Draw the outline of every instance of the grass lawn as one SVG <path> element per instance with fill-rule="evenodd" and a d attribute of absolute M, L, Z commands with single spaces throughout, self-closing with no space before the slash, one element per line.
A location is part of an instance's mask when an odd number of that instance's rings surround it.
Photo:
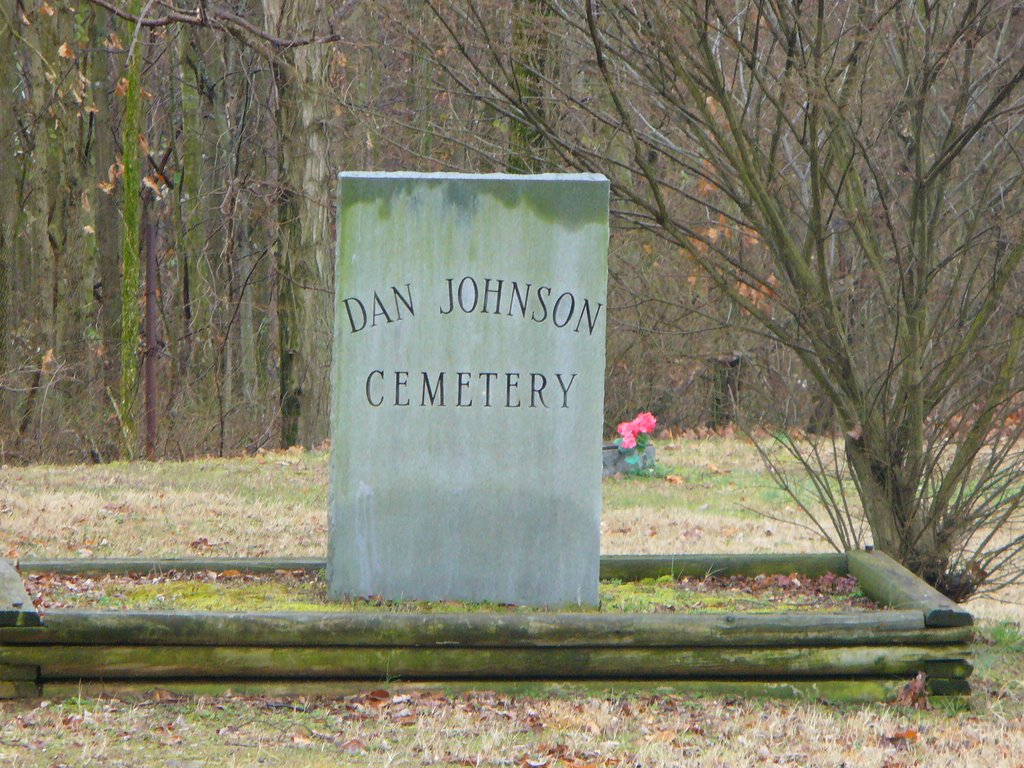
<path fill-rule="evenodd" d="M 588 766 L 773 765 L 834 766 L 1024 766 L 1024 651 L 1022 590 L 968 605 L 980 618 L 970 709 L 947 703 L 923 710 L 877 705 L 856 707 L 778 702 L 616 694 L 556 697 L 510 696 L 485 692 L 445 695 L 382 688 L 333 700 L 232 696 L 180 698 L 159 689 L 144 698 L 0 702 L 0 766 L 195 766 L 270 765 Z M 0 554 L 10 557 L 223 556 L 324 556 L 326 543 L 326 455 L 293 450 L 237 459 L 79 467 L 33 467 L 0 469 Z M 671 479 L 617 478 L 605 481 L 601 547 L 606 553 L 823 551 L 824 547 L 775 487 L 751 446 L 737 439 L 712 438 L 659 445 L 659 460 L 670 469 Z"/>

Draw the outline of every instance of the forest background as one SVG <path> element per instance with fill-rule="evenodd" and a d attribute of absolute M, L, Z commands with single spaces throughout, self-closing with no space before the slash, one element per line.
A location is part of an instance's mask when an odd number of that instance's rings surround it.
<path fill-rule="evenodd" d="M 439 35 L 431 9 L 416 3 L 241 2 L 199 19 L 161 5 L 90 3 L 3 1 L 0 186 L 4 191 L 0 245 L 0 462 L 104 461 L 145 452 L 143 368 L 153 364 L 156 428 L 153 454 L 170 458 L 300 444 L 314 446 L 326 438 L 332 315 L 335 179 L 338 170 L 537 172 L 568 170 L 556 157 L 542 155 L 518 123 L 463 94 L 434 58 L 448 56 L 442 40 L 432 52 L 415 33 Z M 677 247 L 617 222 L 611 247 L 606 404 L 607 426 L 650 409 L 665 427 L 717 427 L 732 421 L 741 380 L 743 410 L 772 425 L 824 428 L 806 373 L 783 347 L 750 331 L 748 321 Z M 751 250 L 753 239 L 712 220 L 711 235 Z M 145 237 L 150 232 L 155 262 L 147 290 Z M 146 27 L 118 17 L 145 13 Z M 144 319 L 148 305 L 155 314 L 147 339 Z"/>

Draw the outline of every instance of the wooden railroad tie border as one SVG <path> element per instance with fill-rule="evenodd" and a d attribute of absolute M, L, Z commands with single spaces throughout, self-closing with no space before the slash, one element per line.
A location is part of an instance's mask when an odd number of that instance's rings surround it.
<path fill-rule="evenodd" d="M 934 695 L 968 695 L 972 616 L 877 551 L 846 554 L 606 556 L 601 559 L 601 577 L 631 580 L 664 576 L 853 573 L 867 596 L 890 609 L 878 612 L 597 615 L 581 613 L 492 614 L 482 613 L 444 614 L 327 612 L 251 613 L 53 610 L 41 617 L 31 608 L 0 626 L 0 697 L 33 695 L 79 684 L 142 687 L 152 683 L 192 689 L 305 689 L 401 683 L 437 687 L 539 685 L 553 691 L 562 686 L 608 686 L 622 691 L 663 686 L 680 691 L 804 697 L 844 701 L 885 699 L 918 672 L 926 672 Z M 187 559 L 50 560 L 22 562 L 21 571 L 88 575 L 235 570 L 252 573 L 323 569 L 323 559 L 191 558 Z M 10 563 L 0 583 L 27 606 L 24 588 Z"/>
<path fill-rule="evenodd" d="M 144 645 L 304 647 L 333 647 L 337 646 L 526 648 L 535 647 L 724 647 L 728 648 L 797 646 L 826 647 L 888 645 L 950 645 L 969 643 L 974 635 L 971 627 L 927 628 L 920 610 L 890 610 L 874 612 L 841 611 L 832 613 L 718 614 L 443 613 L 295 612 L 272 613 L 67 610 L 48 611 L 43 628 L 0 628 L 0 644 L 9 645 Z"/>
<path fill-rule="evenodd" d="M 815 578 L 830 572 L 840 575 L 848 574 L 847 554 L 842 553 L 777 554 L 766 553 L 749 555 L 739 554 L 710 555 L 706 554 L 650 555 L 602 555 L 600 559 L 600 579 L 606 580 L 616 579 L 630 581 L 663 576 L 701 578 L 708 576 L 735 575 L 748 576 L 799 573 Z M 217 572 L 234 571 L 256 574 L 273 573 L 277 571 L 298 571 L 313 572 L 326 570 L 326 560 L 322 558 L 154 558 L 54 559 L 23 560 L 18 564 L 21 573 L 47 573 L 94 576 L 136 573 L 196 572 L 209 571 Z"/>
<path fill-rule="evenodd" d="M 746 678 L 785 680 L 824 677 L 851 677 L 914 676 L 917 672 L 933 670 L 938 678 L 967 678 L 973 671 L 962 646 L 889 646 L 745 648 L 676 647 L 672 648 L 575 647 L 571 648 L 384 647 L 372 646 L 327 647 L 66 645 L 5 645 L 0 648 L 0 664 L 39 668 L 41 681 L 84 679 L 232 679 L 265 678 L 382 679 L 388 677 L 412 680 L 458 679 L 601 678 L 633 679 Z"/>
<path fill-rule="evenodd" d="M 923 611 L 926 626 L 931 627 L 973 626 L 973 617 L 968 611 L 950 600 L 886 554 L 876 550 L 866 551 L 852 551 L 847 554 L 849 574 L 856 577 L 866 595 L 879 603 L 893 608 L 918 609 Z"/>
<path fill-rule="evenodd" d="M 31 627 L 40 625 L 40 617 L 26 591 L 21 577 L 10 561 L 0 558 L 0 627 Z"/>

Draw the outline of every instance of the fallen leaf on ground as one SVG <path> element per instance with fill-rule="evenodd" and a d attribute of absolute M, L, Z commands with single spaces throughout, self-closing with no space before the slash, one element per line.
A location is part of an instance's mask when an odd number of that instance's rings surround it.
<path fill-rule="evenodd" d="M 899 748 L 905 748 L 919 739 L 919 735 L 918 731 L 912 728 L 899 730 L 888 736 L 883 736 L 883 742 L 889 745 Z"/>
<path fill-rule="evenodd" d="M 898 706 L 911 707 L 919 709 L 929 709 L 927 693 L 926 676 L 924 672 L 919 672 L 916 677 L 902 688 L 897 695 L 895 702 Z"/>
<path fill-rule="evenodd" d="M 190 542 L 190 548 L 199 551 L 212 549 L 218 545 L 211 543 L 207 537 L 203 536 L 204 537 L 199 537 Z"/>
<path fill-rule="evenodd" d="M 361 739 L 355 738 L 351 738 L 338 745 L 340 750 L 353 754 L 361 752 L 366 750 L 367 746 Z"/>

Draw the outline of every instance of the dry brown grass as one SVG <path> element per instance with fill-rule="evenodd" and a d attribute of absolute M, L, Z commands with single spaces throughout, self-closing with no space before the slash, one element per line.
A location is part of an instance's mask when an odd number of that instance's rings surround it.
<path fill-rule="evenodd" d="M 201 554 L 224 556 L 321 555 L 326 550 L 327 455 L 297 450 L 245 458 L 200 460 L 187 462 L 119 463 L 97 466 L 35 466 L 0 470 L 0 533 L 11 555 L 26 558 L 50 557 L 179 556 Z"/>
<path fill-rule="evenodd" d="M 613 478 L 605 482 L 605 506 L 602 516 L 602 552 L 611 553 L 802 552 L 827 550 L 818 534 L 813 532 L 766 472 L 753 446 L 740 440 L 714 438 L 706 440 L 682 441 L 658 445 L 658 460 L 672 472 L 670 480 L 647 478 Z"/>
<path fill-rule="evenodd" d="M 1024 718 L 991 708 L 982 715 L 892 709 L 884 706 L 842 707 L 774 702 L 636 696 L 540 698 L 477 694 L 422 697 L 390 694 L 381 700 L 362 696 L 328 700 L 275 700 L 227 697 L 172 700 L 163 695 L 142 700 L 94 699 L 0 704 L 4 724 L 0 761 L 9 766 L 96 765 L 111 766 L 334 766 L 532 766 L 536 767 L 635 766 L 666 768 L 681 766 L 870 766 L 874 768 L 965 766 L 1021 767 L 1024 753 Z"/>
<path fill-rule="evenodd" d="M 0 472 L 0 535 L 14 557 L 169 556 L 202 553 L 223 556 L 323 555 L 326 545 L 327 455 L 294 450 L 248 458 L 84 466 L 6 468 Z M 606 505 L 602 521 L 602 550 L 611 553 L 687 552 L 808 551 L 823 547 L 813 533 L 795 524 L 800 520 L 761 469 L 755 450 L 737 440 L 689 441 L 661 447 L 661 461 L 679 470 L 678 483 L 652 479 L 612 479 L 605 484 Z M 761 513 L 783 518 L 787 523 L 760 517 Z"/>
<path fill-rule="evenodd" d="M 178 556 L 324 556 L 326 549 L 327 454 L 294 449 L 250 457 L 183 462 L 119 463 L 96 466 L 35 466 L 0 469 L 0 555 L 27 558 L 53 557 Z M 828 548 L 776 486 L 764 468 L 753 446 L 743 440 L 716 438 L 659 443 L 659 461 L 671 469 L 675 482 L 650 478 L 615 478 L 605 482 L 605 505 L 601 526 L 604 553 L 661 553 L 822 551 Z M 969 605 L 983 618 L 1024 621 L 1024 585 Z"/>
<path fill-rule="evenodd" d="M 756 701 L 624 696 L 544 698 L 481 695 L 368 701 L 363 697 L 307 702 L 224 697 L 169 700 L 163 694 L 140 700 L 94 699 L 0 703 L 0 764 L 16 766 L 90 765 L 127 766 L 373 765 L 604 766 L 873 766 L 1024 766 L 1024 689 L 1019 682 L 1024 650 L 980 643 L 972 711 L 941 708 L 923 712 L 883 706 L 843 707 Z M 214 555 L 323 555 L 326 536 L 326 457 L 319 453 L 293 451 L 239 459 L 75 467 L 33 467 L 0 469 L 0 542 L 9 555 L 26 557 Z M 615 479 L 606 482 L 602 533 L 605 552 L 814 551 L 824 548 L 774 487 L 751 446 L 741 441 L 716 438 L 659 446 L 659 458 L 679 480 Z M 1024 622 L 1021 589 L 969 606 L 984 618 Z"/>

